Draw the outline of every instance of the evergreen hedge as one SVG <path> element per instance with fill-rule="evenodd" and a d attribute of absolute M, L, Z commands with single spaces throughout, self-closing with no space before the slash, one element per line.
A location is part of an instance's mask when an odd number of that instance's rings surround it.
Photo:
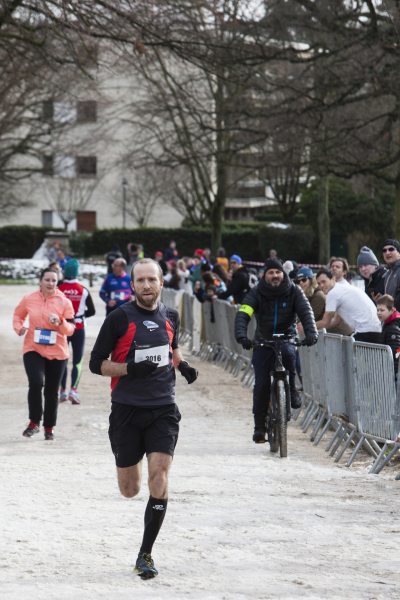
<path fill-rule="evenodd" d="M 27 225 L 21 226 L 6 226 L 0 228 L 0 257 L 9 258 L 31 258 L 35 252 L 41 245 L 48 231 L 64 231 L 63 229 L 59 229 L 52 227 L 35 227 Z"/>

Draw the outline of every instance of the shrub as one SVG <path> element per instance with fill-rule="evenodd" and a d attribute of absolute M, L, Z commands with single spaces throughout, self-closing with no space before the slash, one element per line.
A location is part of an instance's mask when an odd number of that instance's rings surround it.
<path fill-rule="evenodd" d="M 63 229 L 50 227 L 35 227 L 27 225 L 21 226 L 6 226 L 0 228 L 0 257 L 9 258 L 31 258 L 35 252 L 41 245 L 48 231 L 64 231 Z"/>
<path fill-rule="evenodd" d="M 273 248 L 277 251 L 279 257 L 283 260 L 294 260 L 297 262 L 308 262 L 312 263 L 316 261 L 315 248 L 314 242 L 315 236 L 314 232 L 310 228 L 294 225 L 285 228 L 281 228 L 270 226 L 264 226 L 259 229 L 259 246 L 262 259 L 265 260 L 269 255 L 269 250 Z"/>

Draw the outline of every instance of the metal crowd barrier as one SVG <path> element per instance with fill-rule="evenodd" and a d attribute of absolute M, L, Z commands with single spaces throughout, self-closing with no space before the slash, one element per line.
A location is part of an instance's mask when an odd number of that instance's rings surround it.
<path fill-rule="evenodd" d="M 310 439 L 316 447 L 333 429 L 333 433 L 325 449 L 337 463 L 351 446 L 352 452 L 346 464 L 347 468 L 351 465 L 362 448 L 375 459 L 369 473 L 378 474 L 400 449 L 400 387 L 396 391 L 392 350 L 388 346 L 356 342 L 353 338 L 327 333 L 324 329 L 320 335 L 317 344 L 309 348 L 303 346 L 298 348 L 300 363 L 303 404 L 301 408 L 292 413 L 295 421 L 304 409 L 300 424 L 305 434 L 311 430 Z M 161 299 L 166 305 L 178 309 L 181 319 L 181 341 L 189 344 L 190 349 L 202 359 L 230 371 L 235 377 L 239 377 L 245 387 L 252 387 L 254 380 L 251 351 L 244 351 L 235 339 L 234 332 L 235 317 L 239 306 L 217 300 L 201 303 L 192 295 L 185 292 L 163 289 Z M 253 339 L 255 332 L 255 320 L 253 316 L 248 326 L 248 338 Z"/>

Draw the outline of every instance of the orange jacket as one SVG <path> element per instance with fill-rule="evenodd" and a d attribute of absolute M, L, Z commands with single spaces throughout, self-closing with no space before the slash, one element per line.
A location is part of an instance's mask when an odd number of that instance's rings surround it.
<path fill-rule="evenodd" d="M 23 350 L 23 354 L 33 351 L 50 360 L 54 359 L 63 360 L 69 357 L 69 353 L 67 340 L 67 336 L 71 336 L 75 330 L 75 325 L 65 320 L 74 318 L 74 311 L 71 301 L 60 291 L 57 288 L 54 293 L 46 298 L 40 290 L 30 294 L 25 295 L 14 311 L 13 322 L 14 331 L 18 334 L 23 325 L 27 316 L 29 316 L 29 328 L 25 335 Z M 57 331 L 57 339 L 55 345 L 49 345 L 39 344 L 34 342 L 34 333 L 36 328 Z M 56 326 L 49 322 L 48 317 L 49 314 L 56 314 L 62 321 L 60 325 Z"/>

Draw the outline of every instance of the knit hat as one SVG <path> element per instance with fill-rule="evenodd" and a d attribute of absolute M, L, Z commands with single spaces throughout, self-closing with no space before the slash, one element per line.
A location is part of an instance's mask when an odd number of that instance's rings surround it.
<path fill-rule="evenodd" d="M 393 246 L 397 249 L 396 250 L 400 252 L 400 243 L 395 239 L 388 239 L 386 240 L 385 240 L 382 246 L 382 248 L 386 246 Z"/>
<path fill-rule="evenodd" d="M 75 259 L 70 259 L 66 264 L 64 268 L 64 275 L 65 279 L 76 279 L 79 273 L 79 264 L 77 260 Z"/>
<path fill-rule="evenodd" d="M 296 279 L 299 279 L 300 277 L 304 277 L 312 279 L 313 277 L 313 272 L 311 268 L 306 266 L 302 266 L 298 271 L 296 277 Z"/>
<path fill-rule="evenodd" d="M 365 246 L 361 248 L 360 253 L 357 259 L 357 266 L 359 267 L 363 265 L 374 265 L 378 266 L 380 264 L 379 263 L 373 251 L 367 247 Z M 391 245 L 386 243 L 385 243 L 385 245 Z"/>
<path fill-rule="evenodd" d="M 283 263 L 283 268 L 287 275 L 288 274 L 293 270 L 293 262 L 288 260 Z"/>
<path fill-rule="evenodd" d="M 284 269 L 282 264 L 280 260 L 276 258 L 268 258 L 265 263 L 265 272 L 266 272 L 271 269 L 275 269 L 284 272 Z"/>
<path fill-rule="evenodd" d="M 242 260 L 241 257 L 235 254 L 231 256 L 229 260 L 231 261 L 235 261 L 236 262 L 240 265 L 242 264 Z"/>
<path fill-rule="evenodd" d="M 158 251 L 154 254 L 157 256 L 163 256 L 163 253 L 160 251 Z"/>
<path fill-rule="evenodd" d="M 197 249 L 196 251 L 195 249 L 194 255 L 198 255 L 202 257 L 203 257 L 204 254 L 202 249 Z"/>

